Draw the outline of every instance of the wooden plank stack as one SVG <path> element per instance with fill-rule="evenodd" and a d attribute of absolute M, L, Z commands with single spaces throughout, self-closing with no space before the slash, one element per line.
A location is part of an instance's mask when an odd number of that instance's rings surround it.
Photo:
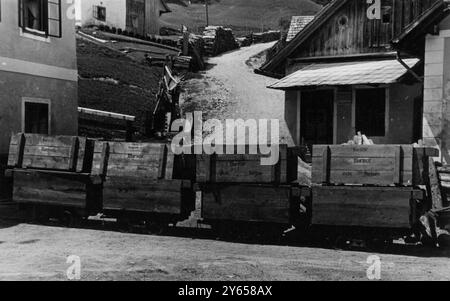
<path fill-rule="evenodd" d="M 209 56 L 216 56 L 225 52 L 240 48 L 233 34 L 232 30 L 228 28 L 224 28 L 220 26 L 209 26 L 205 28 L 203 35 L 203 39 L 205 44 L 205 54 Z"/>
<path fill-rule="evenodd" d="M 96 160 L 100 162 L 106 162 L 104 166 L 97 164 L 93 166 L 94 173 L 99 174 L 104 173 L 105 179 L 103 186 L 103 210 L 110 215 L 120 215 L 121 212 L 126 211 L 132 214 L 144 214 L 148 215 L 154 214 L 165 215 L 176 220 L 181 220 L 187 217 L 195 208 L 195 195 L 191 181 L 183 178 L 183 166 L 179 164 L 179 158 L 172 153 L 170 146 L 165 144 L 142 143 L 103 142 L 96 147 L 93 158 L 106 157 L 106 160 Z"/>
<path fill-rule="evenodd" d="M 439 156 L 439 150 L 409 145 L 318 145 L 313 148 L 312 192 L 313 216 L 312 223 L 316 225 L 351 226 L 387 228 L 408 228 L 418 221 L 419 216 L 414 216 L 418 205 L 426 201 L 423 190 L 418 186 L 427 185 L 429 180 L 428 173 L 429 157 Z"/>
<path fill-rule="evenodd" d="M 291 208 L 299 204 L 299 194 L 294 192 L 299 188 L 292 183 L 297 179 L 298 158 L 292 150 L 283 144 L 280 148 L 279 160 L 274 166 L 265 166 L 261 164 L 261 160 L 264 156 L 260 154 L 248 155 L 248 145 L 246 155 L 235 155 L 217 154 L 196 156 L 196 182 L 200 184 L 203 195 L 202 218 L 207 221 L 233 221 L 289 224 Z"/>
<path fill-rule="evenodd" d="M 91 176 L 92 159 L 95 142 L 89 139 L 73 136 L 52 136 L 28 134 L 18 134 L 11 137 L 7 174 L 13 178 L 13 200 L 18 203 L 48 206 L 59 206 L 63 208 L 76 208 L 85 212 L 98 209 L 101 205 L 96 196 L 100 193 L 101 183 L 101 178 Z"/>

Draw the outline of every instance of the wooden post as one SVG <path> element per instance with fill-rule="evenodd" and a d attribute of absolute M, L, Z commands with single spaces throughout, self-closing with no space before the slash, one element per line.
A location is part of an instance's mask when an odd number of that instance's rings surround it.
<path fill-rule="evenodd" d="M 394 184 L 400 185 L 401 183 L 402 162 L 402 150 L 400 146 L 395 150 L 395 157 L 394 176 L 394 180 L 393 178 Z"/>
<path fill-rule="evenodd" d="M 161 147 L 159 159 L 159 169 L 158 178 L 160 179 L 164 179 L 166 175 L 167 153 L 168 154 L 167 150 L 167 146 L 164 144 L 165 145 L 161 145 Z"/>
<path fill-rule="evenodd" d="M 76 171 L 78 157 L 79 145 L 79 141 L 78 137 L 74 137 L 72 138 L 71 149 L 69 159 L 69 171 Z"/>
<path fill-rule="evenodd" d="M 103 145 L 101 157 L 100 168 L 100 176 L 106 176 L 107 174 L 108 165 L 109 155 L 109 143 L 105 142 Z"/>
<path fill-rule="evenodd" d="M 208 1 L 210 0 L 205 0 L 206 17 L 206 27 L 210 26 L 209 25 L 209 6 Z"/>
<path fill-rule="evenodd" d="M 322 182 L 326 184 L 327 183 L 329 182 L 330 176 L 330 151 L 331 153 L 330 148 L 328 145 L 324 150 L 322 156 L 323 163 Z"/>
<path fill-rule="evenodd" d="M 183 54 L 184 56 L 188 56 L 189 54 L 189 38 L 190 34 L 188 30 L 184 30 L 183 31 Z M 184 29 L 184 25 L 183 28 Z"/>
<path fill-rule="evenodd" d="M 126 121 L 126 142 L 132 142 L 133 140 L 133 135 L 134 129 L 133 122 L 131 121 Z"/>

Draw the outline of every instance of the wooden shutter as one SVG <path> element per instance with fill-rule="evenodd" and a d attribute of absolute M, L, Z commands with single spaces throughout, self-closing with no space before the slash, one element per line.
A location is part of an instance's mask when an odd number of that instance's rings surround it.
<path fill-rule="evenodd" d="M 19 15 L 18 17 L 19 23 L 19 27 L 23 29 L 25 28 L 24 15 L 24 0 L 19 0 L 18 3 L 18 11 Z"/>
<path fill-rule="evenodd" d="M 47 35 L 51 37 L 61 38 L 62 36 L 62 22 L 61 18 L 62 18 L 61 0 L 47 0 L 48 12 L 48 22 Z"/>

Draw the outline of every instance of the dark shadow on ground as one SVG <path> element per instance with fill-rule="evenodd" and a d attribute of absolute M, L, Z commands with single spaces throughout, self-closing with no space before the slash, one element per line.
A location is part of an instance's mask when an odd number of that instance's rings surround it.
<path fill-rule="evenodd" d="M 18 209 L 18 208 L 17 204 L 15 204 L 9 201 L 0 201 L 0 229 L 13 227 L 25 220 L 25 216 L 22 211 L 21 213 Z"/>
<path fill-rule="evenodd" d="M 310 235 L 310 233 L 298 231 L 289 235 L 274 235 L 275 231 L 266 235 L 264 234 L 268 232 L 261 231 L 258 235 L 253 231 L 247 233 L 243 230 L 241 235 L 232 237 L 223 234 L 210 227 L 201 224 L 197 227 L 187 228 L 169 226 L 162 228 L 150 230 L 142 225 L 119 224 L 113 220 L 91 219 L 87 220 L 77 220 L 70 228 L 129 233 L 147 235 L 153 235 L 195 239 L 218 240 L 231 243 L 236 243 L 254 245 L 268 245 L 307 248 L 317 248 L 331 250 L 356 251 L 371 254 L 380 254 L 410 256 L 424 258 L 450 258 L 450 247 L 438 247 L 426 246 L 421 244 L 409 245 L 402 243 L 382 243 L 364 244 L 361 246 L 356 246 L 352 243 L 348 244 L 337 243 L 334 238 L 330 239 L 326 233 Z M 27 221 L 18 214 L 18 218 L 1 219 L 0 224 L 0 228 L 7 228 Z M 53 227 L 65 227 L 57 220 L 51 220 L 41 225 Z M 23 241 L 21 244 L 34 243 L 31 241 Z M 351 237 L 347 240 L 351 241 Z"/>

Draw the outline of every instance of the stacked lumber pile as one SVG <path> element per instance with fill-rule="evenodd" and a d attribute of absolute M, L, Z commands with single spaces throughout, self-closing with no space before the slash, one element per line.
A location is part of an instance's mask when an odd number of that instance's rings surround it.
<path fill-rule="evenodd" d="M 234 50 L 240 48 L 233 34 L 232 30 L 228 28 L 224 28 L 220 26 L 210 26 L 205 28 L 204 34 L 203 38 L 205 43 L 205 51 L 206 55 L 211 56 L 215 56 L 228 51 Z"/>
<path fill-rule="evenodd" d="M 253 36 L 253 43 L 263 43 L 280 40 L 281 36 L 281 32 L 279 31 L 267 31 L 269 32 L 258 33 L 254 33 Z"/>
<path fill-rule="evenodd" d="M 174 58 L 174 62 L 173 67 L 178 70 L 190 70 L 191 68 L 192 57 L 188 56 L 179 56 Z"/>
<path fill-rule="evenodd" d="M 237 42 L 240 48 L 241 47 L 246 47 L 252 45 L 253 41 L 251 34 L 250 36 L 243 37 L 239 38 L 237 38 Z"/>

